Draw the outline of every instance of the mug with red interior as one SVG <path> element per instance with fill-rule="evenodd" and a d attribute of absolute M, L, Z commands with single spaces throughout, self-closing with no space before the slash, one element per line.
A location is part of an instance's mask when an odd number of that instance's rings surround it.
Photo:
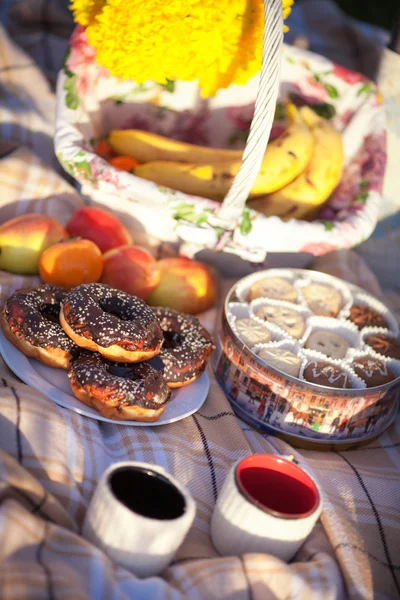
<path fill-rule="evenodd" d="M 214 510 L 211 523 L 211 535 L 215 547 L 223 555 L 239 555 L 245 553 L 267 553 L 286 561 L 290 561 L 311 532 L 321 513 L 322 505 L 320 494 L 317 485 L 311 476 L 288 458 L 280 456 L 264 454 L 254 454 L 236 462 L 228 474 Z"/>

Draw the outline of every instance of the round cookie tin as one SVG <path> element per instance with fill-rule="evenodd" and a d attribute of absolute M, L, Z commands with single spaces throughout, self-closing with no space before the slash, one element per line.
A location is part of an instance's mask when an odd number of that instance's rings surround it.
<path fill-rule="evenodd" d="M 245 290 L 248 285 L 266 276 L 286 277 L 297 285 L 300 291 L 298 303 L 302 309 L 301 288 L 305 281 L 314 280 L 334 287 L 342 292 L 343 304 L 338 316 L 338 325 L 347 323 L 351 305 L 360 295 L 373 306 L 379 306 L 384 313 L 388 324 L 388 334 L 398 335 L 398 327 L 395 316 L 376 299 L 359 288 L 327 274 L 299 269 L 271 269 L 247 276 L 235 284 L 228 293 L 226 298 L 215 352 L 213 358 L 213 365 L 217 380 L 226 394 L 236 414 L 258 430 L 281 436 L 296 447 L 323 449 L 361 445 L 374 438 L 385 430 L 393 420 L 397 412 L 400 398 L 400 361 L 388 361 L 396 377 L 384 385 L 368 388 L 363 381 L 350 388 L 337 389 L 308 382 L 300 378 L 289 375 L 266 363 L 256 354 L 257 346 L 252 349 L 244 344 L 236 333 L 230 307 L 239 307 L 239 318 L 246 314 Z M 282 345 L 282 339 L 272 327 L 273 337 L 270 347 Z M 366 347 L 360 334 L 360 345 L 353 351 L 365 353 Z M 344 368 L 351 369 L 352 352 L 343 363 Z M 314 316 L 310 313 L 308 321 L 313 322 Z M 372 350 L 371 357 L 378 357 Z M 298 344 L 292 339 L 292 344 Z"/>

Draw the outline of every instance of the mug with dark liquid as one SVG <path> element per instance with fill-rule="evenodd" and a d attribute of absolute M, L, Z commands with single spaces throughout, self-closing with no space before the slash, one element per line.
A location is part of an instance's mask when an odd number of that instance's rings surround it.
<path fill-rule="evenodd" d="M 105 472 L 99 482 L 88 508 L 83 528 L 83 536 L 103 550 L 112 560 L 140 577 L 146 577 L 158 574 L 167 567 L 187 533 L 195 517 L 195 503 L 189 492 L 161 467 L 138 462 L 123 462 L 112 466 Z"/>
<path fill-rule="evenodd" d="M 215 547 L 222 555 L 239 555 L 245 553 L 268 553 L 288 562 L 295 554 L 312 530 L 320 515 L 322 506 L 319 490 L 313 478 L 301 468 L 286 457 L 264 454 L 254 454 L 238 461 L 230 471 L 220 492 L 213 514 L 211 524 L 211 535 Z"/>

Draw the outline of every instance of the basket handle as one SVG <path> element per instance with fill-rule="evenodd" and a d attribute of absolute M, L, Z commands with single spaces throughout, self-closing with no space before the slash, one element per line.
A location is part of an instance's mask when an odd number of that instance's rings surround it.
<path fill-rule="evenodd" d="M 257 94 L 255 102 L 255 109 L 240 168 L 236 175 L 219 211 L 214 220 L 225 229 L 234 229 L 238 220 L 242 213 L 253 184 L 260 170 L 262 161 L 269 138 L 274 118 L 275 110 L 279 89 L 282 56 L 283 34 L 283 23 L 282 0 L 264 0 L 264 28 L 262 58 L 262 66 Z"/>

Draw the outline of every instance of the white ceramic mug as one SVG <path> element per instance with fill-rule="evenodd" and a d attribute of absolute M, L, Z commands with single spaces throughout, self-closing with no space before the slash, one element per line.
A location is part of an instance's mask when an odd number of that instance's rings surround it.
<path fill-rule="evenodd" d="M 317 485 L 310 475 L 289 459 L 280 456 L 264 454 L 254 454 L 238 461 L 230 471 L 220 492 L 213 514 L 211 524 L 211 535 L 215 547 L 223 555 L 239 555 L 245 553 L 266 553 L 271 554 L 285 561 L 289 561 L 295 554 L 310 533 L 319 517 L 322 506 L 320 494 Z"/>
<path fill-rule="evenodd" d="M 100 479 L 87 511 L 83 529 L 83 536 L 99 547 L 113 560 L 139 577 L 147 577 L 158 574 L 167 567 L 187 533 L 193 521 L 196 509 L 194 500 L 186 489 L 161 467 L 139 462 L 122 462 L 109 467 Z"/>

